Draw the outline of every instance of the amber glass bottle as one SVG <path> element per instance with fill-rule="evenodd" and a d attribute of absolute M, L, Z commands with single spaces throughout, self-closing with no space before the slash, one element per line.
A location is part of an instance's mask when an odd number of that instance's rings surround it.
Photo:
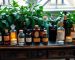
<path fill-rule="evenodd" d="M 0 31 L 0 45 L 3 45 L 2 34 Z"/>
<path fill-rule="evenodd" d="M 10 36 L 10 41 L 11 43 L 9 44 L 13 45 L 17 45 L 17 31 L 15 29 L 15 25 L 11 25 Z"/>
<path fill-rule="evenodd" d="M 41 26 L 40 32 L 40 36 L 42 39 L 43 35 L 45 29 L 44 26 Z"/>
<path fill-rule="evenodd" d="M 71 30 L 71 34 L 72 40 L 75 40 L 75 24 L 73 24 Z"/>
<path fill-rule="evenodd" d="M 45 45 L 48 45 L 48 37 L 47 30 L 44 30 L 42 39 L 42 43 Z"/>
<path fill-rule="evenodd" d="M 9 34 L 8 29 L 5 29 L 4 38 L 4 45 L 10 45 L 10 38 Z"/>
<path fill-rule="evenodd" d="M 69 41 L 69 39 L 67 39 L 67 37 L 70 37 L 71 34 L 71 28 L 72 28 L 72 21 L 69 19 L 68 14 L 67 12 L 64 12 L 64 21 L 63 22 L 64 25 L 63 26 L 65 30 L 65 45 L 68 41 L 71 42 L 72 40 Z M 66 41 L 67 40 L 67 41 Z"/>
<path fill-rule="evenodd" d="M 35 28 L 33 30 L 33 41 L 35 45 L 39 45 L 40 43 L 40 29 L 38 25 L 35 25 Z"/>
<path fill-rule="evenodd" d="M 63 23 L 64 25 L 63 26 L 65 30 L 65 38 L 66 40 L 66 36 L 70 36 L 71 32 L 72 24 L 71 20 L 69 20 L 67 14 L 69 13 L 65 12 L 64 13 L 64 19 Z"/>

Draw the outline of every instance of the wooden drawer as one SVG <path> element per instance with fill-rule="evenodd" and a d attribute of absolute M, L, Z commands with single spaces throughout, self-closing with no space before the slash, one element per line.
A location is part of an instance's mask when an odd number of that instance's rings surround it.
<path fill-rule="evenodd" d="M 32 58 L 33 59 L 37 58 L 38 60 L 38 58 L 41 59 L 46 59 L 48 54 L 47 55 L 47 51 L 45 50 L 32 50 L 34 51 L 29 51 L 29 53 L 27 55 L 28 58 Z"/>
<path fill-rule="evenodd" d="M 1 60 L 15 60 L 19 58 L 19 59 L 24 58 L 24 59 L 27 58 L 26 54 L 28 53 L 24 51 L 2 51 L 0 52 Z"/>
<path fill-rule="evenodd" d="M 48 58 L 63 58 L 74 57 L 73 52 L 72 50 L 51 50 L 53 51 L 49 50 L 48 53 Z"/>

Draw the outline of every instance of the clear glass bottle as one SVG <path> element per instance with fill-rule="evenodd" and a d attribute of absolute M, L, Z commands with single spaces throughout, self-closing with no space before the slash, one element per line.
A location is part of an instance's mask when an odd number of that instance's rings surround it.
<path fill-rule="evenodd" d="M 17 31 L 15 29 L 15 25 L 13 25 L 15 24 L 11 25 L 10 36 L 10 41 L 11 43 L 9 44 L 13 45 L 17 45 Z"/>
<path fill-rule="evenodd" d="M 5 29 L 4 38 L 4 45 L 10 45 L 10 38 L 9 34 L 8 29 Z"/>
<path fill-rule="evenodd" d="M 18 39 L 18 45 L 20 46 L 24 46 L 25 44 L 25 33 L 24 35 L 23 30 L 19 30 Z"/>
<path fill-rule="evenodd" d="M 63 22 L 61 22 L 60 21 L 59 26 L 57 29 L 57 37 L 56 42 L 59 44 L 64 44 L 65 38 L 65 29 L 63 27 Z"/>

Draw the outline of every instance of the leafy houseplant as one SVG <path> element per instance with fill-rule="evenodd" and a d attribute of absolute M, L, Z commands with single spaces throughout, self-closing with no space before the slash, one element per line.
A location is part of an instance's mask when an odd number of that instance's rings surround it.
<path fill-rule="evenodd" d="M 43 20 L 42 18 L 43 16 L 43 7 L 42 6 L 37 6 L 39 5 L 34 6 L 32 10 L 31 11 L 31 7 L 34 5 L 30 3 L 29 4 L 28 6 L 22 6 L 18 5 L 18 3 L 17 2 L 13 0 L 13 2 L 10 7 L 5 6 L 5 7 L 0 9 L 0 27 L 2 30 L 3 32 L 5 28 L 11 29 L 10 28 L 10 26 L 13 24 L 17 25 L 16 26 L 17 31 L 18 29 L 22 29 L 24 26 L 24 21 L 25 23 L 25 27 L 28 28 L 33 28 L 36 23 L 37 25 L 38 24 L 40 27 Z M 38 9 L 36 8 L 38 7 Z M 41 18 L 41 19 L 40 20 L 40 18 Z M 38 22 L 39 23 L 37 23 L 37 22 Z"/>

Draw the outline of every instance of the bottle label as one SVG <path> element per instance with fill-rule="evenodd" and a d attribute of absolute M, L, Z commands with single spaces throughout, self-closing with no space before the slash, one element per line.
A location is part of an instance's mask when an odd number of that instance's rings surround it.
<path fill-rule="evenodd" d="M 2 36 L 0 36 L 0 43 L 2 40 Z"/>
<path fill-rule="evenodd" d="M 42 31 L 41 30 L 40 36 L 43 37 L 44 32 Z"/>
<path fill-rule="evenodd" d="M 42 42 L 48 42 L 48 38 L 42 38 Z"/>
<path fill-rule="evenodd" d="M 24 43 L 19 43 L 19 46 L 24 46 Z"/>
<path fill-rule="evenodd" d="M 32 38 L 26 38 L 26 42 L 32 42 Z"/>
<path fill-rule="evenodd" d="M 9 39 L 10 41 L 9 36 L 4 36 L 4 41 L 9 41 Z"/>
<path fill-rule="evenodd" d="M 65 31 L 62 30 L 58 30 L 57 33 L 57 41 L 61 41 L 65 39 Z"/>
<path fill-rule="evenodd" d="M 20 43 L 24 43 L 25 41 L 25 39 L 23 38 L 18 38 L 18 42 Z"/>
<path fill-rule="evenodd" d="M 16 32 L 11 32 L 10 36 L 11 38 L 12 39 L 16 39 L 17 38 L 16 34 L 17 36 Z"/>
<path fill-rule="evenodd" d="M 75 38 L 75 32 L 71 32 L 71 37 L 74 38 Z"/>
<path fill-rule="evenodd" d="M 33 38 L 33 42 L 40 42 L 40 38 Z"/>
<path fill-rule="evenodd" d="M 66 42 L 72 42 L 72 37 L 67 37 L 66 35 Z"/>
<path fill-rule="evenodd" d="M 34 37 L 39 37 L 39 32 L 37 30 L 34 34 Z"/>
<path fill-rule="evenodd" d="M 17 39 L 13 39 L 12 41 L 11 39 L 11 45 L 17 45 Z"/>

